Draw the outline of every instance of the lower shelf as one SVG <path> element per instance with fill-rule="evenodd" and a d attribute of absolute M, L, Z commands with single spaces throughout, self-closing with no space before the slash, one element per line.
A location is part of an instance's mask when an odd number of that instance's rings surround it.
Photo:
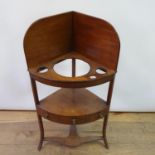
<path fill-rule="evenodd" d="M 67 124 L 79 124 L 91 122 L 103 117 L 108 111 L 108 107 L 106 104 L 106 102 L 86 89 L 72 89 L 64 88 L 59 90 L 42 100 L 41 100 L 39 105 L 37 106 L 37 110 L 40 115 L 47 119 L 57 122 Z"/>

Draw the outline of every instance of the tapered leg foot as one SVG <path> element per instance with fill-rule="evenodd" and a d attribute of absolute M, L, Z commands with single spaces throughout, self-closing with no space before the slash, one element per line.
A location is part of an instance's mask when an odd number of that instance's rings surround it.
<path fill-rule="evenodd" d="M 42 147 L 43 143 L 43 139 L 40 139 L 40 141 L 38 147 L 38 151 L 40 151 Z"/>
<path fill-rule="evenodd" d="M 44 131 L 42 119 L 40 115 L 36 115 L 38 116 L 38 120 L 40 131 L 40 141 L 38 147 L 39 152 L 40 151 L 42 147 L 44 139 Z"/>
<path fill-rule="evenodd" d="M 103 126 L 103 132 L 102 130 L 103 134 L 103 139 L 105 146 L 106 149 L 109 149 L 109 147 L 106 135 L 106 131 L 108 118 L 108 115 L 106 115 L 104 119 Z"/>
<path fill-rule="evenodd" d="M 105 146 L 106 149 L 109 149 L 109 147 L 106 136 L 103 138 L 103 139 Z"/>

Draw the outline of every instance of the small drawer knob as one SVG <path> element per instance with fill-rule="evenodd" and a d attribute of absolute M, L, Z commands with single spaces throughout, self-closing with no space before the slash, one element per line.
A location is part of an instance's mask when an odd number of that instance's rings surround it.
<path fill-rule="evenodd" d="M 76 122 L 76 119 L 72 119 L 72 122 L 75 126 Z"/>

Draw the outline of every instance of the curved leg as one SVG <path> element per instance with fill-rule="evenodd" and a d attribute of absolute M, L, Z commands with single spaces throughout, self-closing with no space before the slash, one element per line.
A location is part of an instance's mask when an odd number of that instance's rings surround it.
<path fill-rule="evenodd" d="M 38 147 L 39 152 L 41 150 L 44 138 L 44 130 L 43 126 L 42 117 L 37 113 L 39 127 L 40 129 L 40 141 Z M 37 88 L 35 80 L 31 78 L 31 75 L 30 77 L 32 89 L 33 94 L 36 107 L 37 107 L 37 104 L 39 104 L 39 100 L 38 95 Z"/>
<path fill-rule="evenodd" d="M 107 99 L 108 113 L 105 115 L 103 125 L 103 132 L 102 130 L 103 134 L 102 137 L 103 135 L 103 139 L 105 144 L 105 146 L 108 150 L 109 148 L 106 135 L 106 131 L 108 119 L 110 105 L 112 96 L 114 82 L 114 78 L 112 81 L 110 81 L 108 93 Z"/>
<path fill-rule="evenodd" d="M 38 120 L 40 131 L 40 139 L 38 147 L 39 152 L 41 150 L 44 138 L 44 131 L 43 124 L 41 116 L 37 114 L 38 118 Z"/>
<path fill-rule="evenodd" d="M 109 149 L 109 147 L 106 135 L 106 131 L 108 119 L 108 115 L 107 114 L 104 118 L 103 127 L 102 134 L 104 143 L 106 148 Z"/>

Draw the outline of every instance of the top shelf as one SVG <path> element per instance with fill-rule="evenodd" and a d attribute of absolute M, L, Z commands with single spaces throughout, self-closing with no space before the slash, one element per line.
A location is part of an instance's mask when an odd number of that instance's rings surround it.
<path fill-rule="evenodd" d="M 45 84 L 59 87 L 70 88 L 77 88 L 88 87 L 101 84 L 106 82 L 110 80 L 114 77 L 115 73 L 116 72 L 107 68 L 101 64 L 96 62 L 89 58 L 84 56 L 78 52 L 72 51 L 61 55 L 52 60 L 45 63 L 40 64 L 35 66 L 36 67 L 29 68 L 29 70 L 31 77 L 32 77 L 38 81 Z M 60 74 L 55 71 L 54 66 L 60 63 L 65 60 L 69 60 L 68 59 L 72 60 L 71 66 L 70 68 L 72 68 L 73 75 L 69 77 Z M 80 60 L 83 61 L 89 65 L 89 70 L 86 74 L 78 76 L 76 76 L 76 60 Z M 69 68 L 66 68 L 67 71 Z"/>

